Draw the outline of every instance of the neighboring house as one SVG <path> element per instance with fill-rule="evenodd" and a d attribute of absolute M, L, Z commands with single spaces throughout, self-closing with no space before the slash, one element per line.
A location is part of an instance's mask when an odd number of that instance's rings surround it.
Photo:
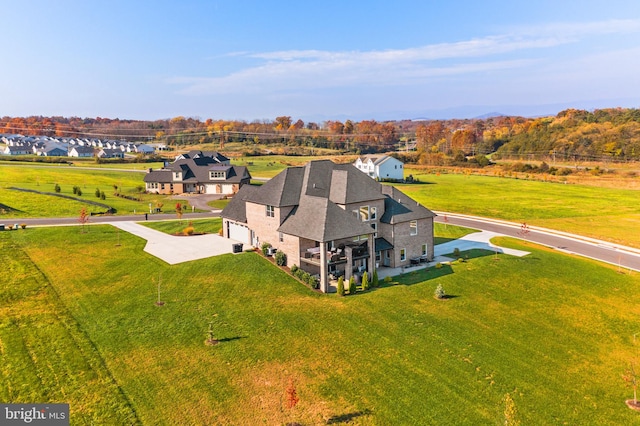
<path fill-rule="evenodd" d="M 385 180 L 402 181 L 404 178 L 404 163 L 393 157 L 385 155 L 367 155 L 359 157 L 355 162 L 354 166 L 372 178 L 379 180 Z"/>
<path fill-rule="evenodd" d="M 97 155 L 100 158 L 124 158 L 124 152 L 119 149 L 117 149 L 101 148 Z"/>
<path fill-rule="evenodd" d="M 68 150 L 62 146 L 52 143 L 47 143 L 41 148 L 37 149 L 35 153 L 40 156 L 68 156 Z"/>
<path fill-rule="evenodd" d="M 187 153 L 178 155 L 176 158 L 176 161 L 186 159 L 192 159 L 197 160 L 200 158 L 205 158 L 210 159 L 214 162 L 219 164 L 230 165 L 230 160 L 226 157 L 218 152 L 210 151 L 192 150 Z"/>
<path fill-rule="evenodd" d="M 77 145 L 71 147 L 68 154 L 69 157 L 93 157 L 94 155 L 94 148 L 90 146 L 88 146 Z"/>
<path fill-rule="evenodd" d="M 33 154 L 32 149 L 30 145 L 19 146 L 15 145 L 7 145 L 3 151 L 3 154 L 8 155 L 22 155 Z"/>
<path fill-rule="evenodd" d="M 199 151 L 200 154 L 193 156 L 181 156 L 175 161 L 159 170 L 150 170 L 144 178 L 147 192 L 163 194 L 199 193 L 214 194 L 224 194 L 231 195 L 237 193 L 242 186 L 250 183 L 251 177 L 246 167 L 229 165 L 229 160 L 217 153 L 213 152 L 205 154 Z M 218 162 L 222 158 L 226 159 L 225 163 Z"/>
<path fill-rule="evenodd" d="M 365 271 L 371 273 L 378 267 L 399 267 L 432 259 L 434 255 L 433 219 L 435 214 L 393 187 L 382 185 L 363 174 L 351 164 L 336 164 L 328 160 L 311 161 L 303 167 L 290 167 L 259 187 L 249 185 L 242 187 L 222 212 L 224 236 L 257 247 L 266 242 L 286 254 L 288 266 L 297 265 L 304 270 L 319 277 L 322 292 L 329 292 L 329 279 L 344 275 L 347 280 L 354 274 L 359 277 Z"/>
<path fill-rule="evenodd" d="M 139 145 L 134 145 L 135 152 L 143 154 L 152 154 L 155 152 L 155 148 L 152 146 L 145 144 L 137 144 Z"/>

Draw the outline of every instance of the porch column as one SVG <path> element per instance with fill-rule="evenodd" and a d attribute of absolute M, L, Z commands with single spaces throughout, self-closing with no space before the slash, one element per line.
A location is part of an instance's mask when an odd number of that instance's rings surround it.
<path fill-rule="evenodd" d="M 328 268 L 327 257 L 326 242 L 322 242 L 320 245 L 320 288 L 323 293 L 329 293 Z"/>
<path fill-rule="evenodd" d="M 346 261 L 345 272 L 345 276 L 344 280 L 345 282 L 345 286 L 348 286 L 349 279 L 351 278 L 353 271 L 352 272 L 353 266 L 353 258 L 352 247 L 346 245 L 345 250 Z"/>
<path fill-rule="evenodd" d="M 372 278 L 374 270 L 376 269 L 375 260 L 376 255 L 375 254 L 375 239 L 373 234 L 371 234 L 369 239 L 368 240 L 369 259 L 368 272 L 370 272 Z"/>

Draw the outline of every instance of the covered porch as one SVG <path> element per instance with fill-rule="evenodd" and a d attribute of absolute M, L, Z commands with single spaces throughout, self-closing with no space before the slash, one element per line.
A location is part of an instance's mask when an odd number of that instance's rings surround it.
<path fill-rule="evenodd" d="M 376 267 L 374 239 L 372 234 L 356 241 L 352 238 L 326 242 L 301 239 L 300 267 L 311 274 L 319 276 L 320 288 L 323 292 L 330 292 L 331 288 L 335 288 L 335 282 L 342 276 L 347 283 L 353 275 L 357 283 L 361 283 L 362 275 L 366 272 L 372 275 Z"/>

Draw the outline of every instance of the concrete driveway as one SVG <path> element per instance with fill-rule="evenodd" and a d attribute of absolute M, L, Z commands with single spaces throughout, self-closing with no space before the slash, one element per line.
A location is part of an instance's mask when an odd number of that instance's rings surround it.
<path fill-rule="evenodd" d="M 174 236 L 155 230 L 132 221 L 125 221 L 123 222 L 113 222 L 112 225 L 122 230 L 130 233 L 146 240 L 147 242 L 144 251 L 170 264 L 176 264 L 210 257 L 233 252 L 232 245 L 239 242 L 214 234 L 187 236 Z"/>

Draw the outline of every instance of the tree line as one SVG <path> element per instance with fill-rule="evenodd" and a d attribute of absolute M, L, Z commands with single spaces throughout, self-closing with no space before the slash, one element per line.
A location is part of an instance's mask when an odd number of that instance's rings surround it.
<path fill-rule="evenodd" d="M 640 109 L 611 108 L 591 111 L 572 109 L 563 110 L 555 116 L 535 118 L 504 116 L 475 119 L 378 121 L 374 120 L 307 122 L 287 116 L 279 116 L 272 120 L 257 120 L 253 121 L 201 119 L 196 117 L 176 117 L 154 121 L 68 117 L 1 117 L 0 122 L 0 133 L 15 133 L 64 137 L 89 137 L 161 142 L 173 146 L 214 143 L 224 149 L 225 143 L 234 142 L 244 143 L 249 151 L 254 146 L 275 144 L 294 147 L 329 148 L 344 152 L 370 153 L 407 150 L 414 152 L 409 158 L 423 164 L 441 164 L 445 158 L 479 158 L 488 155 L 526 159 L 580 159 L 621 161 L 640 160 Z"/>

